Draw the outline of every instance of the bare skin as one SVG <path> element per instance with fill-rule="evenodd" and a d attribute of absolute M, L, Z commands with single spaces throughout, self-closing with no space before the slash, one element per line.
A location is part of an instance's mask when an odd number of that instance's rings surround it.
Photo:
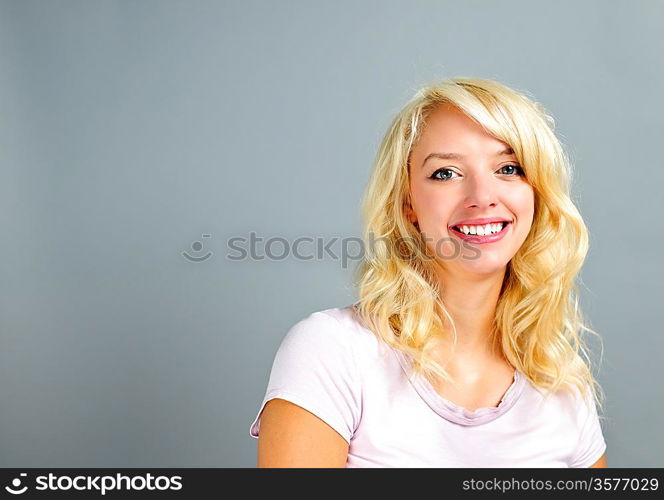
<path fill-rule="evenodd" d="M 345 468 L 349 446 L 345 439 L 326 423 L 310 412 L 286 400 L 275 398 L 266 403 L 261 419 L 258 446 L 257 466 L 262 468 Z"/>

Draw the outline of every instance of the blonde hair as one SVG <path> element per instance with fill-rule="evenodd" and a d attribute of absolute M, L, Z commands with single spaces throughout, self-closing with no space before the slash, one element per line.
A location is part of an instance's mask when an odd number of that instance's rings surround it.
<path fill-rule="evenodd" d="M 417 227 L 407 219 L 405 209 L 410 205 L 409 182 L 409 158 L 430 113 L 443 103 L 451 104 L 484 127 L 487 132 L 511 146 L 535 194 L 534 221 L 526 240 L 508 264 L 496 309 L 490 338 L 499 342 L 505 358 L 538 388 L 548 391 L 547 397 L 561 388 L 571 390 L 576 387 L 588 402 L 591 396 L 601 409 L 604 395 L 593 373 L 582 331 L 598 334 L 586 326 L 579 305 L 578 287 L 575 280 L 588 251 L 588 231 L 570 195 L 571 163 L 554 133 L 555 123 L 544 107 L 526 95 L 495 81 L 485 79 L 458 77 L 436 82 L 419 90 L 397 114 L 381 142 L 362 201 L 364 256 L 354 271 L 359 300 L 353 305 L 360 319 L 384 344 L 410 355 L 415 373 L 452 380 L 444 368 L 430 356 L 438 339 L 450 339 L 450 330 L 443 321 L 444 316 L 449 320 L 456 345 L 456 327 L 441 298 L 433 260 Z"/>

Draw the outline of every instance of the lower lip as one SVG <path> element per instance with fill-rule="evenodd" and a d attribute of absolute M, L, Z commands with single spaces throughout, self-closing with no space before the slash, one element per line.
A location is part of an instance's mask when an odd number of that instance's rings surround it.
<path fill-rule="evenodd" d="M 495 234 L 484 236 L 467 234 L 457 231 L 451 227 L 449 231 L 459 238 L 470 243 L 475 244 L 480 244 L 493 243 L 498 241 L 503 238 L 510 227 L 512 223 L 508 223 L 501 231 Z"/>

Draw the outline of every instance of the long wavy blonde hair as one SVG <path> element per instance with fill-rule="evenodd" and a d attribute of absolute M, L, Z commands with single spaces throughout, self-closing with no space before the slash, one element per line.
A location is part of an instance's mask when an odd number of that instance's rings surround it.
<path fill-rule="evenodd" d="M 386 344 L 409 355 L 415 372 L 428 378 L 439 376 L 448 381 L 453 379 L 431 355 L 439 339 L 456 339 L 456 327 L 443 302 L 435 270 L 436 265 L 417 226 L 407 220 L 405 208 L 410 205 L 409 180 L 409 158 L 431 111 L 445 103 L 452 104 L 485 128 L 487 132 L 511 146 L 535 192 L 534 222 L 526 240 L 508 264 L 489 337 L 499 344 L 506 359 L 538 388 L 545 390 L 548 397 L 560 388 L 572 390 L 575 386 L 588 401 L 591 396 L 599 407 L 603 406 L 604 395 L 592 372 L 592 363 L 582 332 L 598 334 L 586 326 L 579 305 L 578 287 L 575 280 L 588 251 L 588 231 L 570 195 L 571 163 L 554 133 L 555 122 L 543 106 L 527 95 L 493 80 L 459 77 L 436 82 L 423 88 L 397 113 L 380 145 L 362 201 L 364 256 L 354 271 L 359 300 L 353 305 L 361 321 Z"/>

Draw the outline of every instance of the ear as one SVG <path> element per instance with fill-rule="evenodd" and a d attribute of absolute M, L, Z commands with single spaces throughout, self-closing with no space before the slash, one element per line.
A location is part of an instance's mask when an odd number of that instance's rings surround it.
<path fill-rule="evenodd" d="M 406 216 L 410 222 L 416 225 L 417 225 L 417 217 L 412 207 L 408 201 L 405 207 L 405 212 Z"/>

